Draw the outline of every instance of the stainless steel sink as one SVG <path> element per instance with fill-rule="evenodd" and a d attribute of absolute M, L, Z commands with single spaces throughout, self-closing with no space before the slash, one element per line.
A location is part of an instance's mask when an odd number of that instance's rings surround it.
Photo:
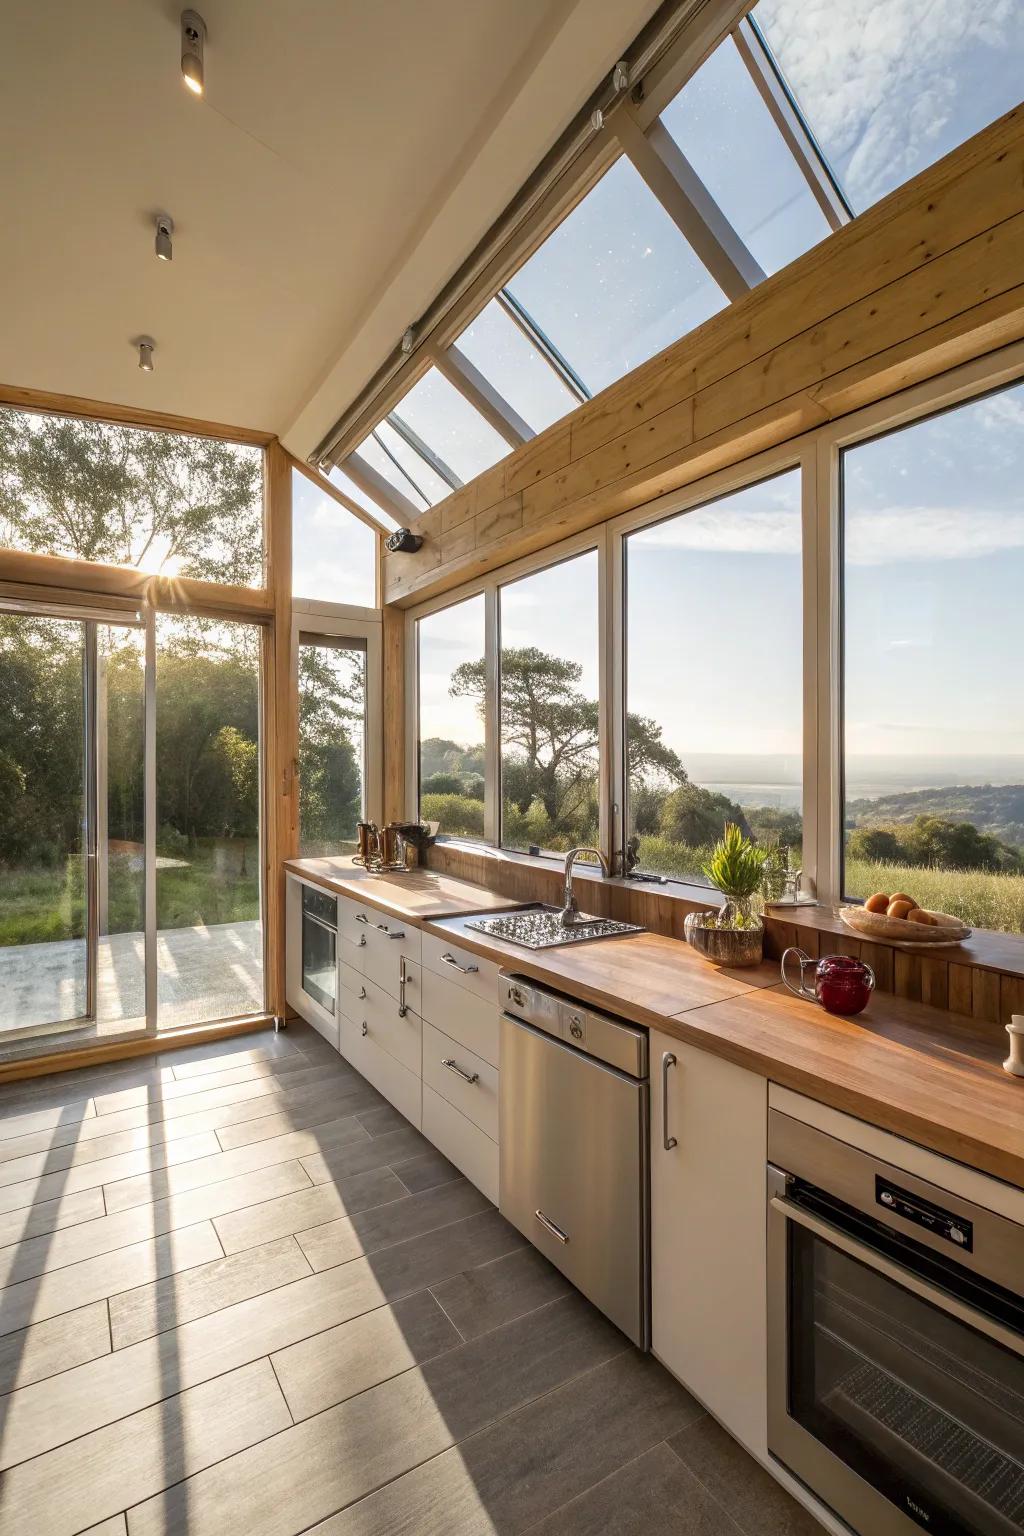
<path fill-rule="evenodd" d="M 537 904 L 495 917 L 474 918 L 466 922 L 466 927 L 504 941 L 534 950 L 568 945 L 615 936 L 633 934 L 645 931 L 641 926 L 579 913 L 570 923 L 563 922 L 561 908 Z"/>

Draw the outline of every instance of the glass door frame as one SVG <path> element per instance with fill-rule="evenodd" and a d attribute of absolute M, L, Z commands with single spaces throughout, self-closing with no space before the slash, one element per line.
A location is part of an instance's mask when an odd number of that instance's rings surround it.
<path fill-rule="evenodd" d="M 157 1034 L 156 896 L 155 610 L 147 604 L 127 602 L 121 605 L 115 597 L 95 604 L 81 595 L 38 598 L 16 594 L 16 588 L 0 582 L 0 612 L 28 619 L 49 619 L 82 624 L 83 668 L 82 684 L 83 778 L 83 825 L 82 848 L 85 902 L 85 1010 L 71 1019 L 55 1019 L 9 1032 L 12 1043 L 61 1036 L 97 1027 L 100 896 L 99 799 L 99 681 L 98 630 L 101 625 L 139 631 L 144 634 L 143 779 L 144 803 L 143 857 L 144 1028 L 117 1032 L 118 1040 L 144 1038 Z"/>

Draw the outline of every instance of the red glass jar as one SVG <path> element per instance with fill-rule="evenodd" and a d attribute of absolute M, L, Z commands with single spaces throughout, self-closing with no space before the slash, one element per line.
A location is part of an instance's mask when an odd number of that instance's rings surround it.
<path fill-rule="evenodd" d="M 828 955 L 816 961 L 797 948 L 789 948 L 784 953 L 781 964 L 782 980 L 792 993 L 816 1002 L 833 1014 L 851 1016 L 860 1013 L 866 1006 L 875 987 L 875 976 L 870 966 L 854 957 L 843 955 Z M 786 963 L 791 955 L 796 959 L 800 968 L 800 986 L 793 986 L 786 974 Z M 811 986 L 805 984 L 805 972 L 812 967 Z"/>

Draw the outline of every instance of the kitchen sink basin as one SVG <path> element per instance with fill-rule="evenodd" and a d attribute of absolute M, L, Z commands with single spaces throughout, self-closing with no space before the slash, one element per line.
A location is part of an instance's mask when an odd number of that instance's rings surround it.
<path fill-rule="evenodd" d="M 571 923 L 563 923 L 560 908 L 537 904 L 495 917 L 480 917 L 467 921 L 466 927 L 504 941 L 534 950 L 562 946 L 616 936 L 644 932 L 642 926 L 579 913 Z"/>

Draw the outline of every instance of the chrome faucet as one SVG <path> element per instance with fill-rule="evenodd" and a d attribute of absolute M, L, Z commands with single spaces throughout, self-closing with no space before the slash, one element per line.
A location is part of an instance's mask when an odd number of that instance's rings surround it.
<path fill-rule="evenodd" d="M 563 893 L 563 904 L 560 916 L 561 923 L 565 926 L 570 926 L 578 920 L 579 910 L 573 890 L 573 865 L 580 854 L 590 854 L 595 855 L 600 864 L 603 876 L 607 877 L 610 872 L 608 861 L 599 849 L 586 846 L 580 846 L 572 849 L 566 854 Z"/>

